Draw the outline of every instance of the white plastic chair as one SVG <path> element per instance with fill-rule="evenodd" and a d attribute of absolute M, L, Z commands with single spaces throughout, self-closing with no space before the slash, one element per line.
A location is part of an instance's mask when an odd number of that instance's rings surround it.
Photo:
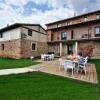
<path fill-rule="evenodd" d="M 45 54 L 41 54 L 41 59 L 43 62 L 46 58 L 45 59 Z"/>
<path fill-rule="evenodd" d="M 54 59 L 54 54 L 51 54 L 52 60 Z"/>
<path fill-rule="evenodd" d="M 49 60 L 53 60 L 54 58 L 54 54 L 49 54 L 47 59 Z"/>
<path fill-rule="evenodd" d="M 74 68 L 75 66 L 73 62 L 74 61 L 68 60 L 67 59 L 64 65 L 64 69 L 66 73 L 68 70 L 69 69 L 73 70 L 72 71 L 72 76 L 74 72 Z"/>
<path fill-rule="evenodd" d="M 65 62 L 66 61 L 61 58 L 59 58 L 59 66 L 60 64 L 59 69 L 60 71 L 61 67 L 64 67 Z"/>

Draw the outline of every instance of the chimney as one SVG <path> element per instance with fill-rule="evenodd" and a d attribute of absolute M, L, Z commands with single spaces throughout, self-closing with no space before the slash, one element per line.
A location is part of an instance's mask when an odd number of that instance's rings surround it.
<path fill-rule="evenodd" d="M 10 24 L 7 24 L 7 28 L 9 25 Z"/>

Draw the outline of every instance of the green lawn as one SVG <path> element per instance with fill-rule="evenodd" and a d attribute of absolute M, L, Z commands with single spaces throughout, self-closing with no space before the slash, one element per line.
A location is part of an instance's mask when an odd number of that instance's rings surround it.
<path fill-rule="evenodd" d="M 18 68 L 25 67 L 37 64 L 41 63 L 36 60 L 32 61 L 29 59 L 16 59 L 4 58 L 0 58 L 0 69 L 14 68 Z"/>
<path fill-rule="evenodd" d="M 99 80 L 99 84 L 96 85 L 83 82 L 82 82 L 75 80 L 65 78 L 53 75 L 37 72 L 33 72 L 35 73 L 29 73 L 16 75 L 0 76 L 0 100 L 99 100 L 100 94 L 99 96 L 100 82 Z M 100 60 L 92 60 L 89 62 L 93 62 L 96 63 L 98 72 L 98 77 L 100 81 Z"/>
<path fill-rule="evenodd" d="M 94 60 L 90 60 L 90 62 L 95 64 L 96 66 L 98 77 L 98 81 L 99 81 L 98 85 L 98 89 L 99 97 L 100 99 L 100 59 L 96 59 Z"/>
<path fill-rule="evenodd" d="M 0 100 L 98 100 L 97 86 L 92 84 L 85 83 L 73 80 L 71 80 L 64 78 L 52 75 L 45 74 L 43 73 L 36 72 L 32 73 L 22 74 L 17 75 L 13 75 L 0 77 Z"/>

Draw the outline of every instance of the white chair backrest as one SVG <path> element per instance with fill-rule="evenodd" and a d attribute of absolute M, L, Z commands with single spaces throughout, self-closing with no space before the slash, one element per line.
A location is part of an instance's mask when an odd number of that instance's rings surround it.
<path fill-rule="evenodd" d="M 52 58 L 54 58 L 54 54 L 51 54 Z"/>
<path fill-rule="evenodd" d="M 65 65 L 68 65 L 73 66 L 73 61 L 69 60 L 66 60 L 65 63 Z"/>
<path fill-rule="evenodd" d="M 85 64 L 87 64 L 88 58 L 89 57 L 85 57 Z"/>
<path fill-rule="evenodd" d="M 41 58 L 44 58 L 45 56 L 45 54 L 41 54 Z"/>
<path fill-rule="evenodd" d="M 64 65 L 64 60 L 61 58 L 59 58 L 59 63 L 60 65 Z"/>

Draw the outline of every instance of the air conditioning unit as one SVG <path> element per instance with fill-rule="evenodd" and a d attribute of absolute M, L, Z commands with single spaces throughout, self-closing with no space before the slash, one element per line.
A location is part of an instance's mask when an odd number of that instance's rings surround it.
<path fill-rule="evenodd" d="M 88 34 L 82 34 L 82 38 L 88 38 Z"/>
<path fill-rule="evenodd" d="M 91 34 L 82 34 L 82 36 L 80 37 L 85 38 L 90 38 L 91 36 Z"/>
<path fill-rule="evenodd" d="M 27 36 L 27 34 L 23 33 L 21 33 L 21 38 L 26 38 Z"/>

